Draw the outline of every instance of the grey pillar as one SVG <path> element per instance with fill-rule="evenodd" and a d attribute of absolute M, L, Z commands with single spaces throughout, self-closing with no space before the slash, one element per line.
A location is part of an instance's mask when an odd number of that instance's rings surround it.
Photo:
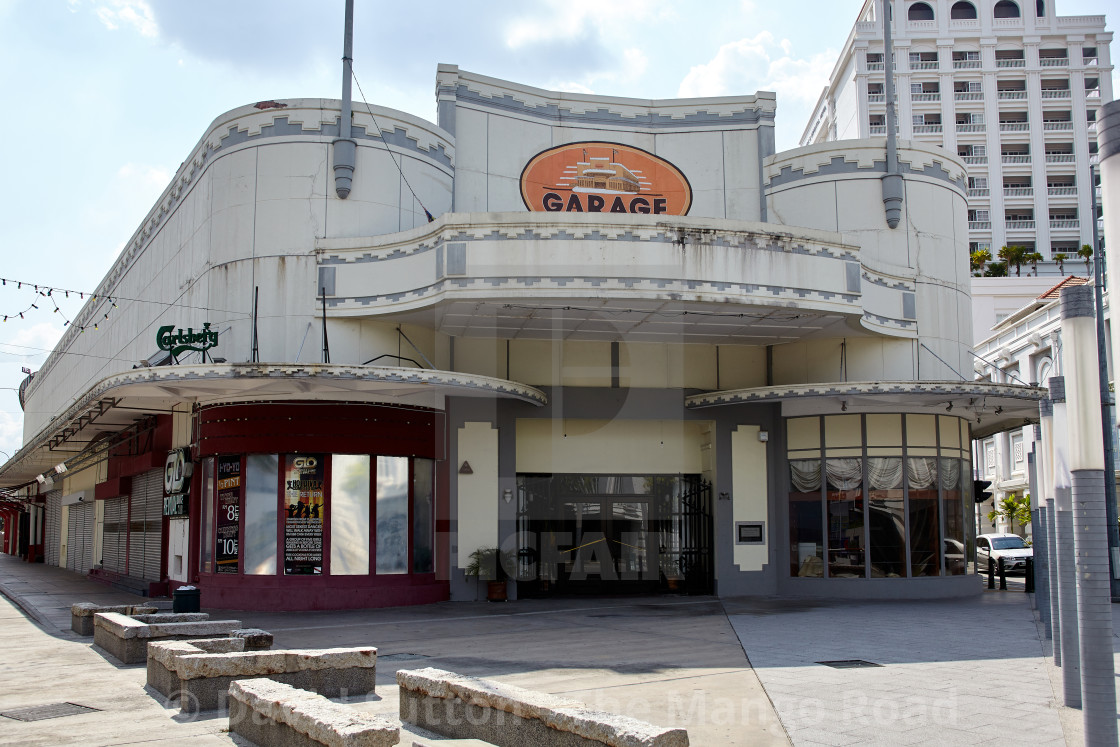
<path fill-rule="evenodd" d="M 1034 448 L 1028 457 L 1029 477 L 1032 511 L 1032 532 L 1034 552 L 1033 567 L 1035 586 L 1034 602 L 1046 639 L 1051 638 L 1050 611 L 1048 587 L 1047 547 L 1044 515 L 1045 505 L 1040 490 L 1042 465 L 1041 461 L 1041 429 L 1037 424 L 1034 428 Z"/>
<path fill-rule="evenodd" d="M 1081 671 L 1081 695 L 1086 745 L 1117 745 L 1118 739 L 1112 610 L 1105 480 L 1105 458 L 1097 356 L 1094 290 L 1088 286 L 1062 289 L 1060 296 L 1062 329 L 1069 355 L 1062 355 L 1068 398 L 1069 465 L 1071 472 L 1072 519 L 1076 556 L 1078 621 Z"/>
<path fill-rule="evenodd" d="M 1081 708 L 1080 649 L 1078 635 L 1076 558 L 1074 546 L 1070 477 L 1068 467 L 1068 440 L 1066 418 L 1066 399 L 1064 377 L 1054 377 L 1049 380 L 1050 397 L 1053 404 L 1053 471 L 1055 506 L 1055 551 L 1057 562 L 1058 593 L 1062 660 L 1063 702 L 1068 707 Z"/>

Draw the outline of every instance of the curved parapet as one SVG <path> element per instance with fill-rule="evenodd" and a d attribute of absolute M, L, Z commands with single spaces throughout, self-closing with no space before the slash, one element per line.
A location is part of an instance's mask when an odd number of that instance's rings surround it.
<path fill-rule="evenodd" d="M 970 275 L 967 254 L 968 240 L 965 166 L 957 157 L 938 147 L 902 140 L 898 147 L 899 170 L 903 178 L 902 219 L 897 229 L 888 228 L 882 197 L 882 178 L 886 172 L 885 140 L 876 139 L 829 142 L 781 152 L 765 160 L 765 181 L 769 219 L 839 233 L 845 242 L 860 246 L 863 268 L 865 314 L 862 325 L 878 333 L 891 328 L 893 318 L 913 319 L 912 329 L 919 342 L 917 376 L 922 379 L 952 377 L 969 368 L 968 339 L 960 331 L 971 329 Z"/>
<path fill-rule="evenodd" d="M 903 294 L 910 285 L 861 264 L 860 250 L 833 233 L 763 223 L 666 217 L 652 223 L 627 216 L 536 213 L 488 213 L 484 214 L 446 214 L 431 225 L 389 236 L 317 241 L 320 275 L 326 279 L 328 313 L 338 316 L 375 316 L 452 309 L 458 304 L 486 304 L 511 311 L 548 307 L 571 312 L 574 307 L 602 307 L 607 311 L 638 305 L 650 314 L 667 305 L 695 315 L 695 326 L 710 325 L 712 316 L 740 316 L 748 322 L 770 315 L 790 318 L 763 335 L 764 341 L 787 341 L 822 334 L 827 327 L 843 322 L 847 334 L 865 314 L 864 290 L 878 282 L 886 293 Z M 877 333 L 912 337 L 913 321 L 901 313 L 878 316 Z M 685 312 L 680 320 L 686 336 L 690 325 Z"/>

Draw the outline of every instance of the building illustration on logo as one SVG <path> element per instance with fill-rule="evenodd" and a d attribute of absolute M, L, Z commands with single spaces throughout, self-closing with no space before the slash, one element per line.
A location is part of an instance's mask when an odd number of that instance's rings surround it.
<path fill-rule="evenodd" d="M 565 170 L 565 174 L 556 186 L 560 188 L 569 188 L 577 192 L 596 192 L 637 194 L 644 188 L 648 192 L 651 185 L 648 181 L 644 182 L 640 180 L 641 171 L 636 169 L 632 170 L 617 161 L 617 150 L 613 150 L 610 158 L 593 156 L 589 158 L 585 148 L 583 160 Z M 578 172 L 573 185 L 565 183 L 574 180 L 570 174 Z"/>

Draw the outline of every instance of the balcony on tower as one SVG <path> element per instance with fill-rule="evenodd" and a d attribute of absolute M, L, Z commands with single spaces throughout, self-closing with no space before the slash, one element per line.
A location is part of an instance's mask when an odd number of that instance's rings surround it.
<path fill-rule="evenodd" d="M 1011 50 L 996 50 L 995 55 L 996 63 L 998 68 L 1020 68 L 1025 67 L 1025 61 L 1024 54 L 1022 49 L 1015 49 Z"/>
<path fill-rule="evenodd" d="M 1003 194 L 1006 199 L 1013 200 L 1027 198 L 1033 198 L 1034 192 L 1031 176 L 1009 176 L 1004 178 L 1003 183 Z"/>
<path fill-rule="evenodd" d="M 1039 49 L 1039 62 L 1042 67 L 1067 67 L 1069 63 L 1068 49 L 1064 48 L 1053 48 L 1049 49 Z"/>
<path fill-rule="evenodd" d="M 1070 83 L 1068 79 L 1043 79 L 1041 82 L 1041 95 L 1043 99 L 1058 100 L 1069 100 L 1071 96 Z"/>
<path fill-rule="evenodd" d="M 997 82 L 997 96 L 1000 101 L 1017 100 L 1025 100 L 1027 97 L 1026 82 L 1024 78 L 1019 80 L 1002 80 Z"/>

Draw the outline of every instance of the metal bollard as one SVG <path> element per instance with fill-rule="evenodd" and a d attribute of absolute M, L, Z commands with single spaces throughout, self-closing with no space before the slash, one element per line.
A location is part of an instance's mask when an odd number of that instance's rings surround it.
<path fill-rule="evenodd" d="M 1000 557 L 998 561 L 999 587 L 999 590 L 1007 590 L 1007 584 L 1004 558 Z"/>
<path fill-rule="evenodd" d="M 1035 587 L 1034 564 L 1033 558 L 1027 558 L 1025 562 L 1025 592 L 1030 594 L 1035 592 Z"/>
<path fill-rule="evenodd" d="M 990 591 L 995 589 L 995 563 L 993 558 L 989 557 L 988 560 L 988 582 L 987 587 Z"/>

